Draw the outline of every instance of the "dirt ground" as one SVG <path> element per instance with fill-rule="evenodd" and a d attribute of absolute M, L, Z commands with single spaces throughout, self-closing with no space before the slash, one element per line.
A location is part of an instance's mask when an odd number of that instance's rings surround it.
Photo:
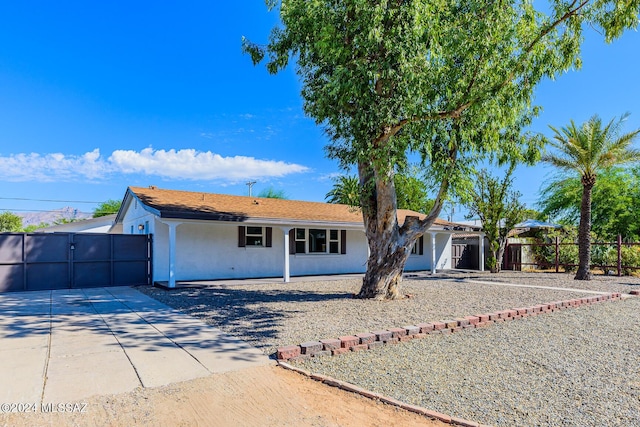
<path fill-rule="evenodd" d="M 447 425 L 392 406 L 371 400 L 315 381 L 273 365 L 268 365 L 239 371 L 212 375 L 208 377 L 162 387 L 145 389 L 141 388 L 129 393 L 109 396 L 96 396 L 86 400 L 86 408 L 76 407 L 72 409 L 85 411 L 81 413 L 43 413 L 40 409 L 37 413 L 17 414 L 0 414 L 0 426 L 48 425 L 53 426 L 211 426 L 283 426 L 287 425 L 310 426 L 416 426 L 441 427 Z"/>

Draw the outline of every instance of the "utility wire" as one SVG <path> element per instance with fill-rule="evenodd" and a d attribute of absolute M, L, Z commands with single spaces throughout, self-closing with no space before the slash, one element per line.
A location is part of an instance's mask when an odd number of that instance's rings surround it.
<path fill-rule="evenodd" d="M 3 197 L 0 197 L 0 200 L 5 200 L 28 201 L 36 201 L 45 202 L 68 203 L 82 203 L 93 204 L 102 203 L 105 201 L 89 201 L 67 200 L 44 199 L 21 198 Z"/>
<path fill-rule="evenodd" d="M 0 208 L 0 211 L 21 212 L 36 212 L 57 213 L 68 213 L 65 211 L 63 211 L 59 209 L 52 210 L 36 209 L 32 209 L 12 208 Z M 88 212 L 80 211 L 76 210 L 75 213 L 78 214 L 93 214 L 93 212 Z"/>

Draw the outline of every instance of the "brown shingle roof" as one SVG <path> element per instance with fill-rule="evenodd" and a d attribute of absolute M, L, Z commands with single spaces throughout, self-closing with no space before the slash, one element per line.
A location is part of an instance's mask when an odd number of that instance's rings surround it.
<path fill-rule="evenodd" d="M 203 219 L 226 221 L 243 221 L 250 219 L 291 220 L 362 224 L 363 220 L 361 210 L 347 205 L 242 196 L 160 189 L 156 187 L 145 188 L 141 187 L 129 187 L 130 191 L 146 205 L 158 211 L 162 218 Z M 417 216 L 423 219 L 427 215 L 407 210 L 398 210 L 398 219 L 401 224 L 407 216 Z M 435 223 L 440 226 L 455 225 L 439 219 Z"/>

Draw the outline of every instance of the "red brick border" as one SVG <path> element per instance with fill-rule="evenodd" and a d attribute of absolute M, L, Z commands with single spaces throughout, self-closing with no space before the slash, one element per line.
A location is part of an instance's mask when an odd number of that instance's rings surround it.
<path fill-rule="evenodd" d="M 413 339 L 422 338 L 435 333 L 446 334 L 468 329 L 485 327 L 497 322 L 504 322 L 580 306 L 621 299 L 621 293 L 611 293 L 596 296 L 572 299 L 525 307 L 503 310 L 448 320 L 404 326 L 400 328 L 392 328 L 346 336 L 342 336 L 337 339 L 325 339 L 277 348 L 277 360 L 296 360 L 329 355 L 337 355 L 353 351 L 365 350 L 375 348 L 385 344 L 395 344 Z M 640 291 L 632 290 L 630 295 L 640 295 Z"/>
<path fill-rule="evenodd" d="M 277 362 L 281 367 L 301 374 L 319 382 L 351 392 L 425 416 L 432 419 L 436 419 L 446 423 L 467 427 L 485 427 L 478 423 L 443 414 L 421 407 L 405 403 L 397 400 L 324 375 L 312 373 L 284 362 L 288 360 L 294 360 L 330 355 L 334 356 L 352 351 L 358 351 L 376 348 L 386 344 L 395 344 L 417 338 L 423 338 L 435 333 L 446 334 L 472 328 L 480 328 L 488 326 L 493 323 L 519 319 L 585 305 L 622 299 L 621 293 L 612 293 L 595 296 L 554 302 L 521 308 L 516 308 L 489 313 L 442 321 L 409 325 L 403 327 L 357 334 L 350 336 L 343 336 L 338 339 L 326 339 L 277 348 Z M 634 290 L 629 293 L 635 296 L 640 296 L 640 290 Z"/>

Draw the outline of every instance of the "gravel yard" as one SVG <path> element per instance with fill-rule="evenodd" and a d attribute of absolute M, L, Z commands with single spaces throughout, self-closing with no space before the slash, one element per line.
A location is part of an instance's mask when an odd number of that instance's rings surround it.
<path fill-rule="evenodd" d="M 392 346 L 335 357 L 316 358 L 301 364 L 303 368 L 335 377 L 398 399 L 447 414 L 496 426 L 529 425 L 552 426 L 640 425 L 640 297 L 570 309 L 449 335 L 437 335 Z M 453 272 L 432 277 L 427 274 L 411 274 L 403 281 L 403 292 L 412 298 L 396 301 L 364 301 L 351 298 L 360 286 L 359 278 L 310 282 L 272 283 L 225 281 L 202 283 L 171 291 L 148 287 L 137 289 L 171 306 L 197 317 L 272 354 L 281 346 L 319 339 L 440 320 L 592 295 L 589 291 L 629 293 L 632 289 L 640 289 L 640 279 L 632 277 L 597 276 L 592 282 L 575 281 L 567 274 L 504 272 L 499 274 Z M 501 282 L 535 287 L 515 287 L 483 282 Z"/>
<path fill-rule="evenodd" d="M 570 275 L 525 273 L 475 274 L 451 273 L 434 278 L 426 274 L 403 280 L 403 292 L 412 298 L 395 301 L 373 301 L 352 299 L 352 295 L 359 290 L 360 279 L 332 280 L 317 282 L 272 283 L 236 282 L 210 282 L 180 289 L 168 291 L 159 288 L 141 287 L 137 289 L 168 305 L 201 319 L 260 348 L 268 355 L 274 354 L 277 347 L 309 341 L 418 323 L 450 319 L 457 317 L 592 295 L 579 290 L 572 292 L 544 289 L 509 287 L 466 282 L 462 280 L 511 282 L 527 285 L 565 287 L 576 286 Z M 634 278 L 617 278 L 601 276 L 588 289 L 606 292 L 629 292 L 640 279 Z"/>
<path fill-rule="evenodd" d="M 383 348 L 331 357 L 314 358 L 296 365 L 315 373 L 321 373 L 400 400 L 453 416 L 495 426 L 640 426 L 640 298 L 631 298 L 623 301 L 601 303 L 592 306 L 575 308 L 448 335 L 437 335 Z"/>

